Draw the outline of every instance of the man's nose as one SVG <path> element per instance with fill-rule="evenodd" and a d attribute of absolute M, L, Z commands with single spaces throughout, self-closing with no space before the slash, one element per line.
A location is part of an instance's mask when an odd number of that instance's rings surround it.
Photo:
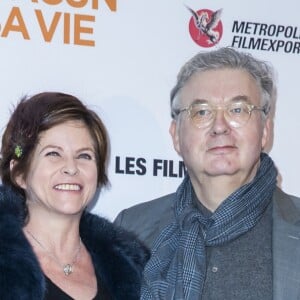
<path fill-rule="evenodd" d="M 214 135 L 227 134 L 230 132 L 231 128 L 228 122 L 225 117 L 225 112 L 223 108 L 216 108 L 214 112 L 214 115 L 211 128 L 211 133 Z"/>

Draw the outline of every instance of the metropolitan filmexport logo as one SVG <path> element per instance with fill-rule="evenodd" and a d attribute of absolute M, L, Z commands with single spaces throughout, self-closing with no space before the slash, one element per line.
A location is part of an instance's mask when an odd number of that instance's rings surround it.
<path fill-rule="evenodd" d="M 192 16 L 189 22 L 189 30 L 191 37 L 194 41 L 196 43 L 200 46 L 206 48 L 215 46 L 220 40 L 222 36 L 223 32 L 223 26 L 221 20 L 222 9 L 214 11 L 207 9 L 203 9 L 196 11 L 187 6 L 186 6 L 192 15 Z"/>

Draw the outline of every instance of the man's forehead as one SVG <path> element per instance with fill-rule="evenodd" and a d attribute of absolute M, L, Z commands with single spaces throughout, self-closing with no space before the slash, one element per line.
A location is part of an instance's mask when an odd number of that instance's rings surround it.
<path fill-rule="evenodd" d="M 237 95 L 231 98 L 226 99 L 226 101 L 225 102 L 229 104 L 240 103 L 246 103 L 250 102 L 251 99 L 246 95 Z M 195 98 L 191 103 L 191 104 L 196 105 L 207 105 L 211 104 L 212 101 L 209 99 L 199 98 Z"/>
<path fill-rule="evenodd" d="M 261 95 L 261 91 L 257 82 L 249 73 L 241 69 L 222 69 L 218 70 L 210 70 L 193 74 L 178 93 L 181 100 L 185 104 L 189 104 L 198 99 L 210 102 L 211 101 L 248 101 L 253 99 L 255 103 L 255 98 L 259 99 Z"/>

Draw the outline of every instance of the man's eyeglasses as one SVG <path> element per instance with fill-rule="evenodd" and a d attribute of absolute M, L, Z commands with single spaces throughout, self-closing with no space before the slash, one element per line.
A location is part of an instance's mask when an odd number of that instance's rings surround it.
<path fill-rule="evenodd" d="M 174 114 L 178 116 L 182 112 L 187 111 L 190 118 L 196 127 L 201 128 L 208 126 L 212 123 L 216 116 L 217 110 L 223 110 L 224 115 L 225 119 L 231 127 L 238 128 L 244 126 L 249 120 L 253 111 L 262 111 L 266 115 L 269 113 L 270 109 L 267 104 L 261 107 L 257 106 L 244 102 L 234 102 L 224 106 L 213 106 L 207 103 L 195 102 L 187 107 L 179 110 Z"/>

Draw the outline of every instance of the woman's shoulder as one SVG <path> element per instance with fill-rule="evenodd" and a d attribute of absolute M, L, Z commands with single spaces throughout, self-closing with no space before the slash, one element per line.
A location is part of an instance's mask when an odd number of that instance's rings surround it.
<path fill-rule="evenodd" d="M 100 252 L 105 251 L 105 252 L 110 251 L 110 255 L 123 256 L 127 259 L 131 259 L 134 263 L 143 267 L 149 258 L 149 251 L 145 245 L 137 238 L 135 234 L 124 229 L 114 224 L 110 221 L 102 217 L 89 213 L 85 213 L 82 218 L 80 226 L 80 233 L 84 242 L 87 242 L 90 248 Z"/>
<path fill-rule="evenodd" d="M 107 219 L 89 213 L 85 213 L 81 219 L 80 230 L 81 238 L 91 255 L 97 276 L 107 288 L 108 291 L 114 295 L 114 299 L 139 299 L 142 274 L 145 265 L 150 255 L 148 249 L 137 239 L 135 235 L 115 225 Z"/>
<path fill-rule="evenodd" d="M 18 223 L 22 224 L 22 223 L 24 219 L 24 202 L 23 198 L 9 187 L 8 187 L 4 185 L 0 185 L 0 214 L 3 218 L 4 216 L 13 217 Z"/>
<path fill-rule="evenodd" d="M 3 299 L 19 299 L 23 298 L 30 299 L 42 299 L 42 295 L 44 289 L 42 272 L 35 257 L 31 247 L 22 231 L 23 219 L 23 208 L 22 201 L 24 200 L 9 188 L 5 186 L 0 186 L 0 243 L 1 247 L 0 256 L 0 283 L 1 295 L 4 295 Z"/>

